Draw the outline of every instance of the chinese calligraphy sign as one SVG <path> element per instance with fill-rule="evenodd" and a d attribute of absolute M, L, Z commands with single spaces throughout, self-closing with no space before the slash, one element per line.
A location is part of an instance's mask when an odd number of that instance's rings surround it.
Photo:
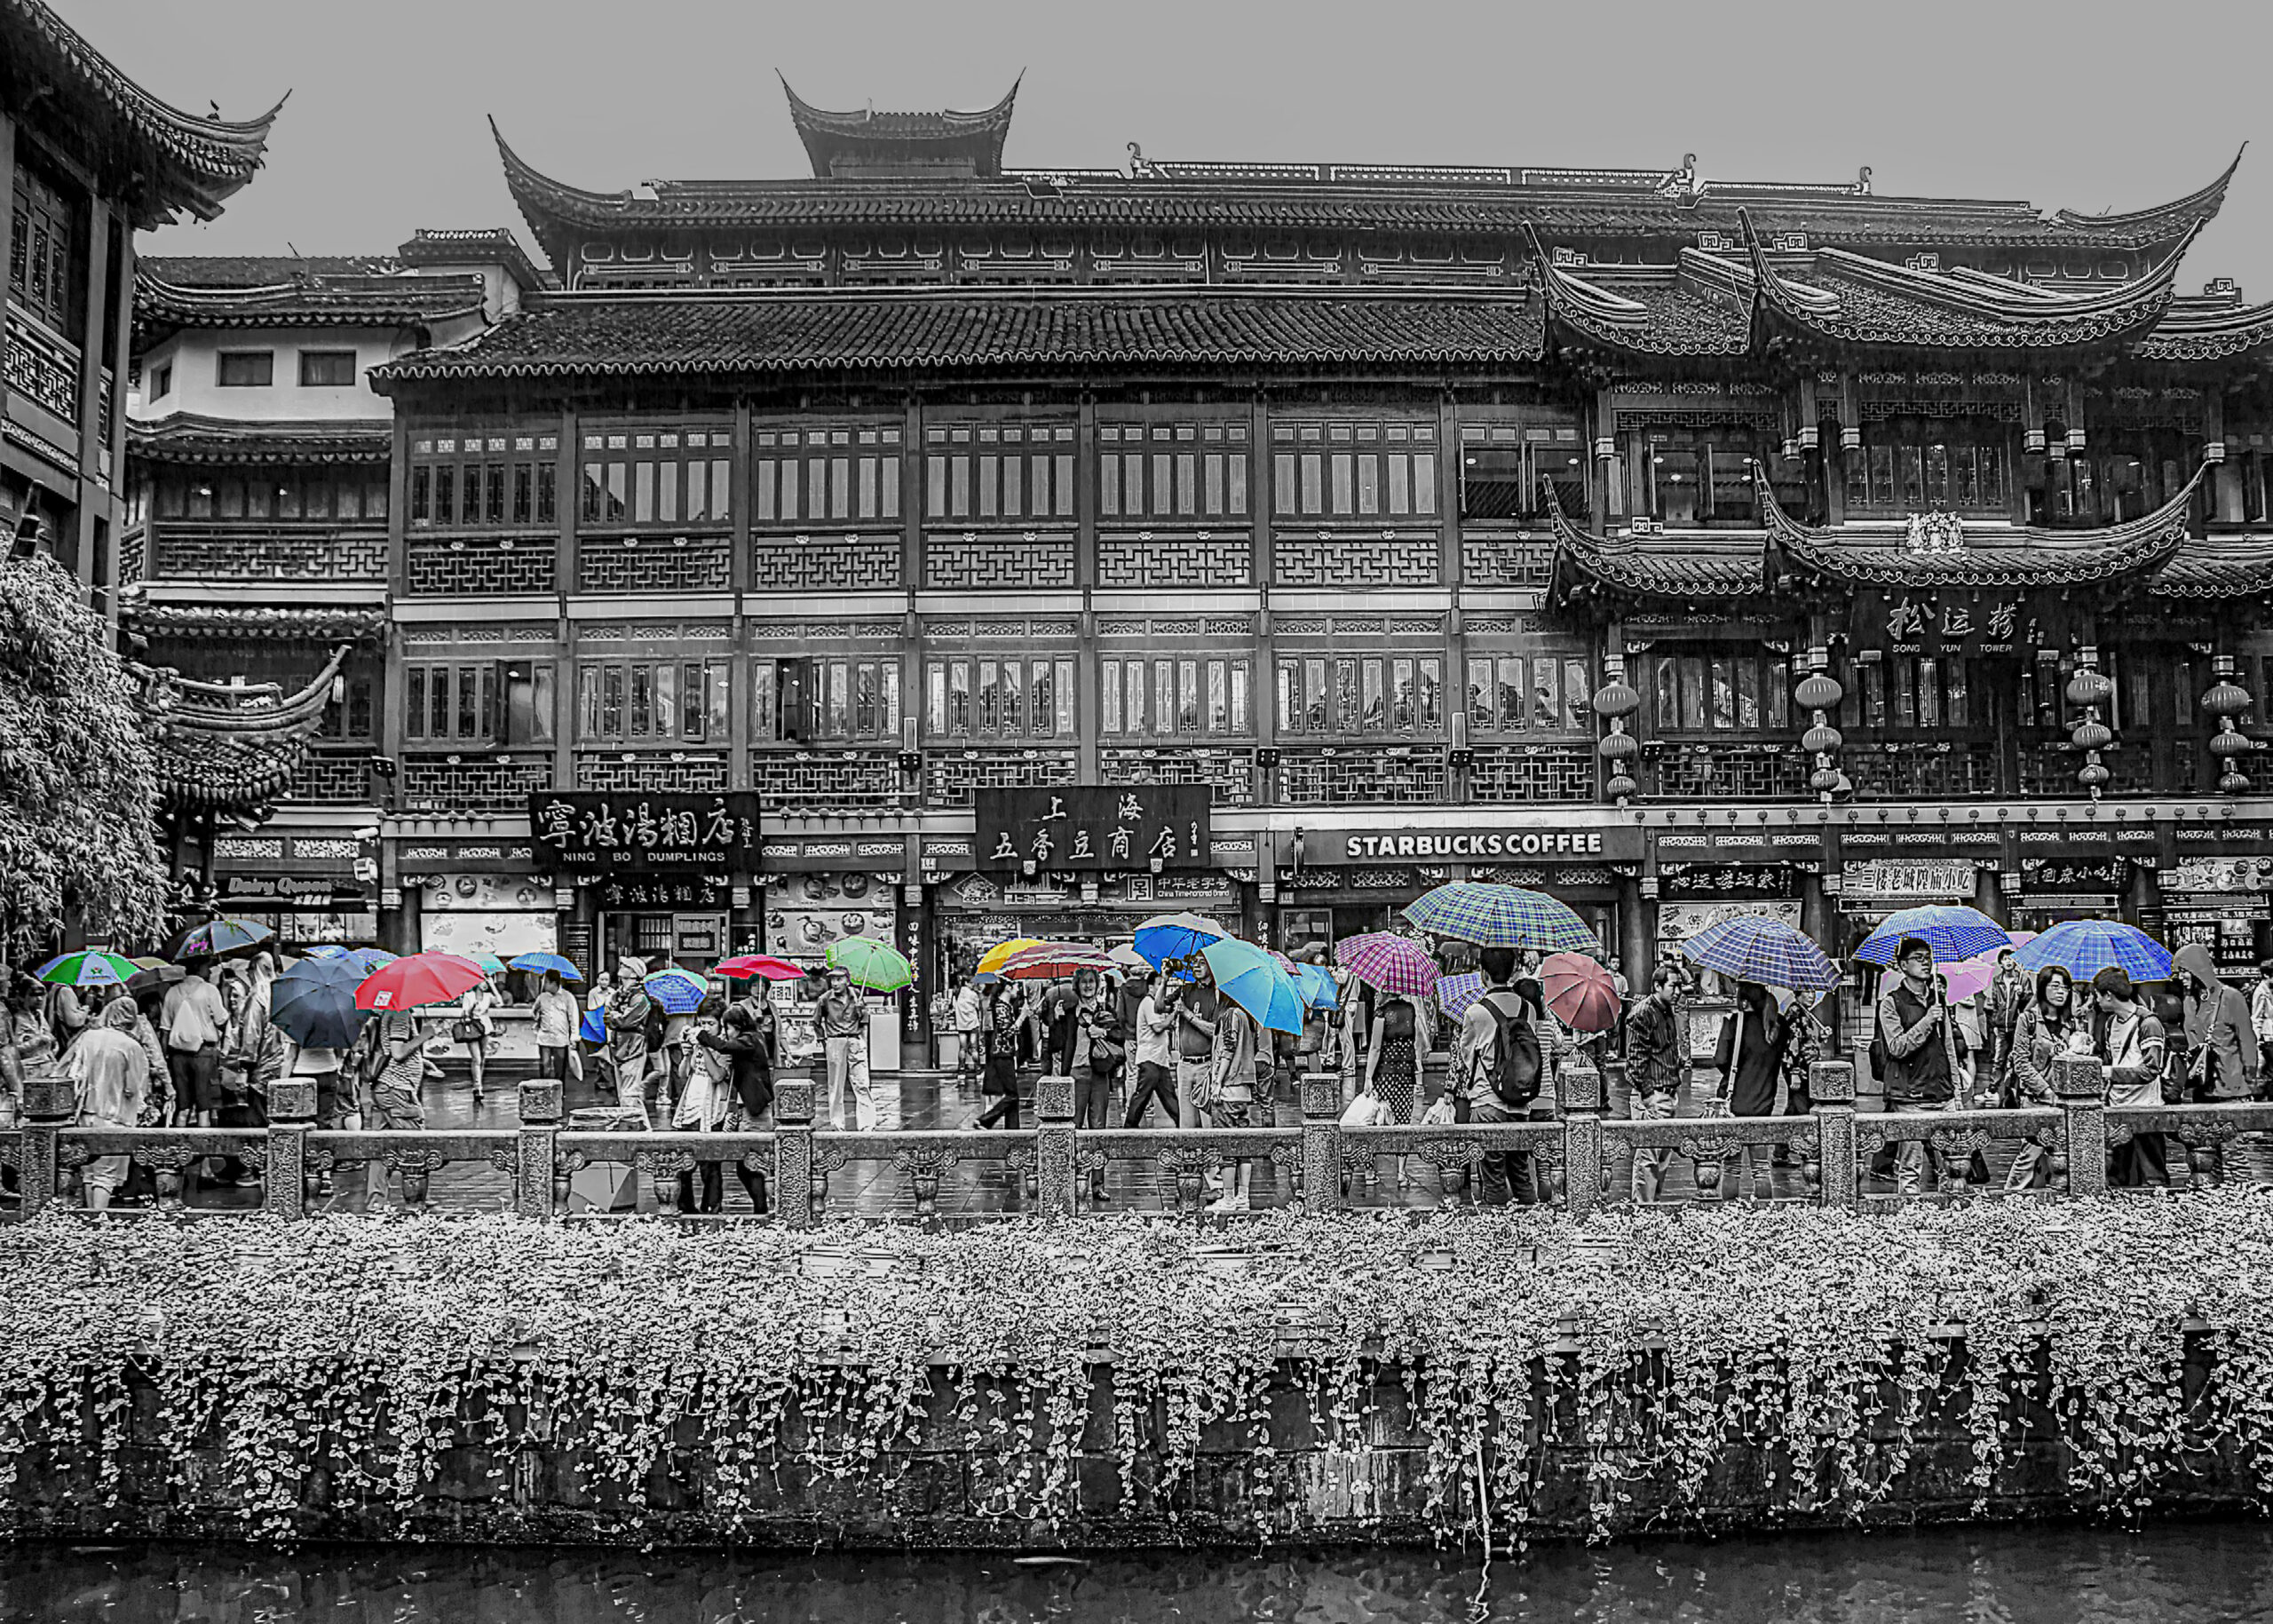
<path fill-rule="evenodd" d="M 756 867 L 761 831 L 757 797 L 750 792 L 677 793 L 550 791 L 533 794 L 528 805 L 535 844 L 552 852 L 555 867 L 568 873 L 689 873 L 701 868 L 747 874 Z"/>
<path fill-rule="evenodd" d="M 1211 789 L 1204 786 L 1137 785 L 978 790 L 975 796 L 975 864 L 978 868 L 1021 870 L 1031 861 L 1039 871 L 1149 869 L 1156 858 L 1164 869 L 1209 867 Z"/>

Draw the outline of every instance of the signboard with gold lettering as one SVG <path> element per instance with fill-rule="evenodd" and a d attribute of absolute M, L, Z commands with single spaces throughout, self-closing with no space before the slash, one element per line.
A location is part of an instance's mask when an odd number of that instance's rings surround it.
<path fill-rule="evenodd" d="M 974 793 L 974 866 L 984 870 L 1021 870 L 1031 862 L 1038 871 L 1148 870 L 1156 860 L 1163 869 L 1211 867 L 1211 789 L 1206 786 L 1144 784 L 978 790 Z"/>

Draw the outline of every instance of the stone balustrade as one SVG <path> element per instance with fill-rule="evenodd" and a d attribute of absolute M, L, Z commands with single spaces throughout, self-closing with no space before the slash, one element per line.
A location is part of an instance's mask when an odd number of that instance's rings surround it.
<path fill-rule="evenodd" d="M 204 1157 L 234 1156 L 264 1174 L 266 1212 L 288 1219 L 305 1215 L 319 1176 L 376 1164 L 414 1210 L 424 1204 L 430 1176 L 455 1163 L 485 1164 L 507 1177 L 512 1209 L 544 1220 L 567 1210 L 569 1182 L 585 1166 L 614 1162 L 647 1178 L 665 1215 L 676 1213 L 677 1176 L 703 1162 L 730 1162 L 766 1177 L 777 1221 L 804 1228 L 830 1215 L 830 1176 L 867 1163 L 891 1167 L 922 1219 L 936 1217 L 940 1186 L 962 1163 L 994 1165 L 1021 1191 L 1025 1209 L 1071 1218 L 1089 1208 L 1088 1189 L 1115 1164 L 1138 1164 L 1168 1176 L 1173 1209 L 1196 1218 L 1219 1177 L 1241 1162 L 1269 1165 L 1290 1200 L 1317 1211 L 1345 1205 L 1351 1183 L 1385 1158 L 1414 1158 L 1437 1170 L 1441 1202 L 1449 1208 L 1471 1201 L 1486 1157 L 1528 1156 L 1542 1192 L 1576 1216 L 1631 1197 L 1626 1169 L 1644 1152 L 1689 1161 L 1699 1201 L 1733 1200 L 1745 1193 L 1722 1170 L 1744 1152 L 1788 1152 L 1801 1168 L 1799 1200 L 1858 1209 L 1906 1198 L 1863 1193 L 1860 1170 L 1872 1154 L 1911 1142 L 1928 1146 L 1947 1171 L 1943 1200 L 1980 1192 L 1965 1174 L 1976 1153 L 2001 1140 L 2038 1149 L 2046 1177 L 2040 1198 L 2105 1197 L 2109 1153 L 2141 1134 L 2164 1135 L 2179 1184 L 2199 1188 L 2224 1181 L 2237 1139 L 2273 1132 L 2273 1105 L 2253 1103 L 2108 1108 L 2098 1062 L 2080 1057 L 2056 1065 L 2056 1107 L 1856 1114 L 1852 1066 L 1829 1062 L 1812 1068 L 1812 1112 L 1802 1116 L 1605 1119 L 1604 1078 L 1587 1065 L 1566 1065 L 1559 1078 L 1559 1116 L 1512 1122 L 1343 1129 L 1343 1080 L 1330 1073 L 1302 1079 L 1300 1126 L 1223 1129 L 1075 1129 L 1072 1079 L 1045 1076 L 1035 1085 L 1037 1127 L 1024 1130 L 835 1131 L 814 1124 L 814 1081 L 780 1081 L 772 1131 L 730 1134 L 565 1129 L 559 1083 L 522 1083 L 519 1129 L 400 1132 L 317 1130 L 313 1083 L 295 1079 L 271 1085 L 267 1129 L 78 1129 L 67 1081 L 28 1079 L 20 1126 L 0 1136 L 0 1161 L 17 1169 L 25 1217 L 57 1204 L 89 1161 L 123 1153 L 154 1172 L 160 1211 L 183 1212 L 184 1170 Z"/>

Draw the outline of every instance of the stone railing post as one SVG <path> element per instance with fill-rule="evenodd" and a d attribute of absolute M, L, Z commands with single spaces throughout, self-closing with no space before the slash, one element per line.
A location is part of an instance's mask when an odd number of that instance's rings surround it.
<path fill-rule="evenodd" d="M 76 1113 L 75 1089 L 68 1078 L 59 1072 L 51 1070 L 24 1078 L 21 1087 L 18 1171 L 20 1197 L 20 1217 L 28 1221 L 55 1200 L 59 1132 L 72 1124 Z"/>
<path fill-rule="evenodd" d="M 1600 1072 L 1583 1057 L 1574 1056 L 1562 1066 L 1556 1080 L 1562 1114 L 1564 1172 L 1563 1195 L 1565 1210 L 1581 1218 L 1597 1208 L 1603 1195 L 1603 1139 L 1604 1082 Z"/>
<path fill-rule="evenodd" d="M 317 1112 L 317 1082 L 313 1077 L 280 1077 L 269 1084 L 267 1097 L 268 1122 L 264 1185 L 264 1209 L 270 1217 L 297 1221 L 305 1216 L 310 1190 L 306 1163 L 307 1138 Z"/>
<path fill-rule="evenodd" d="M 1299 1083 L 1302 1124 L 1301 1155 L 1304 1208 L 1312 1213 L 1329 1210 L 1342 1205 L 1342 1169 L 1339 1124 L 1342 1105 L 1341 1076 L 1335 1071 L 1304 1073 Z"/>
<path fill-rule="evenodd" d="M 814 1083 L 809 1080 L 783 1080 L 776 1081 L 773 1106 L 776 1125 L 775 1158 L 776 1184 L 775 1205 L 786 1226 L 801 1229 L 812 1226 L 816 1219 L 812 1182 Z"/>
<path fill-rule="evenodd" d="M 1038 1078 L 1035 1083 L 1037 1211 L 1047 1218 L 1072 1217 L 1076 1212 L 1075 1179 L 1076 1136 L 1073 1122 L 1073 1081 L 1071 1077 L 1049 1075 Z"/>
<path fill-rule="evenodd" d="M 2068 1193 L 2078 1198 L 2103 1197 L 2107 1192 L 2107 1121 L 2102 1068 L 2097 1058 L 2090 1056 L 2061 1056 L 2053 1064 L 2053 1085 L 2063 1118 L 2062 1142 Z"/>
<path fill-rule="evenodd" d="M 558 1213 L 558 1193 L 556 1190 L 557 1137 L 564 1110 L 564 1084 L 555 1080 L 536 1080 L 521 1082 L 518 1093 L 519 1125 L 515 1149 L 515 1211 L 523 1218 L 550 1221 Z"/>
<path fill-rule="evenodd" d="M 1815 1062 L 1810 1069 L 1809 1088 L 1813 1116 L 1817 1119 L 1819 1200 L 1823 1206 L 1851 1211 L 1857 1204 L 1859 1184 L 1856 1155 L 1855 1094 L 1854 1067 L 1849 1061 Z"/>

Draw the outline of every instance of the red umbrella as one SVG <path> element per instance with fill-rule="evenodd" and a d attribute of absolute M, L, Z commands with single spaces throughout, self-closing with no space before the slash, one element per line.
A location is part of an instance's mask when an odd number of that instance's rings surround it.
<path fill-rule="evenodd" d="M 1608 1032 L 1618 1023 L 1622 1003 L 1609 971 L 1594 959 L 1579 953 L 1557 953 L 1544 959 L 1540 970 L 1545 1004 L 1559 1021 L 1572 1030 L 1588 1034 Z"/>
<path fill-rule="evenodd" d="M 770 981 L 786 981 L 804 978 L 807 972 L 800 967 L 773 955 L 759 954 L 741 955 L 721 961 L 713 967 L 716 974 L 740 980 L 759 976 Z"/>
<path fill-rule="evenodd" d="M 376 969 L 356 987 L 354 1003 L 360 1010 L 386 1012 L 455 1001 L 487 978 L 479 965 L 459 955 L 431 950 L 398 958 Z"/>
<path fill-rule="evenodd" d="M 1120 968 L 1106 952 L 1084 944 L 1044 942 L 1020 951 L 1003 961 L 999 972 L 1005 979 L 1029 979 L 1053 980 L 1069 978 L 1083 969 L 1102 972 Z"/>

